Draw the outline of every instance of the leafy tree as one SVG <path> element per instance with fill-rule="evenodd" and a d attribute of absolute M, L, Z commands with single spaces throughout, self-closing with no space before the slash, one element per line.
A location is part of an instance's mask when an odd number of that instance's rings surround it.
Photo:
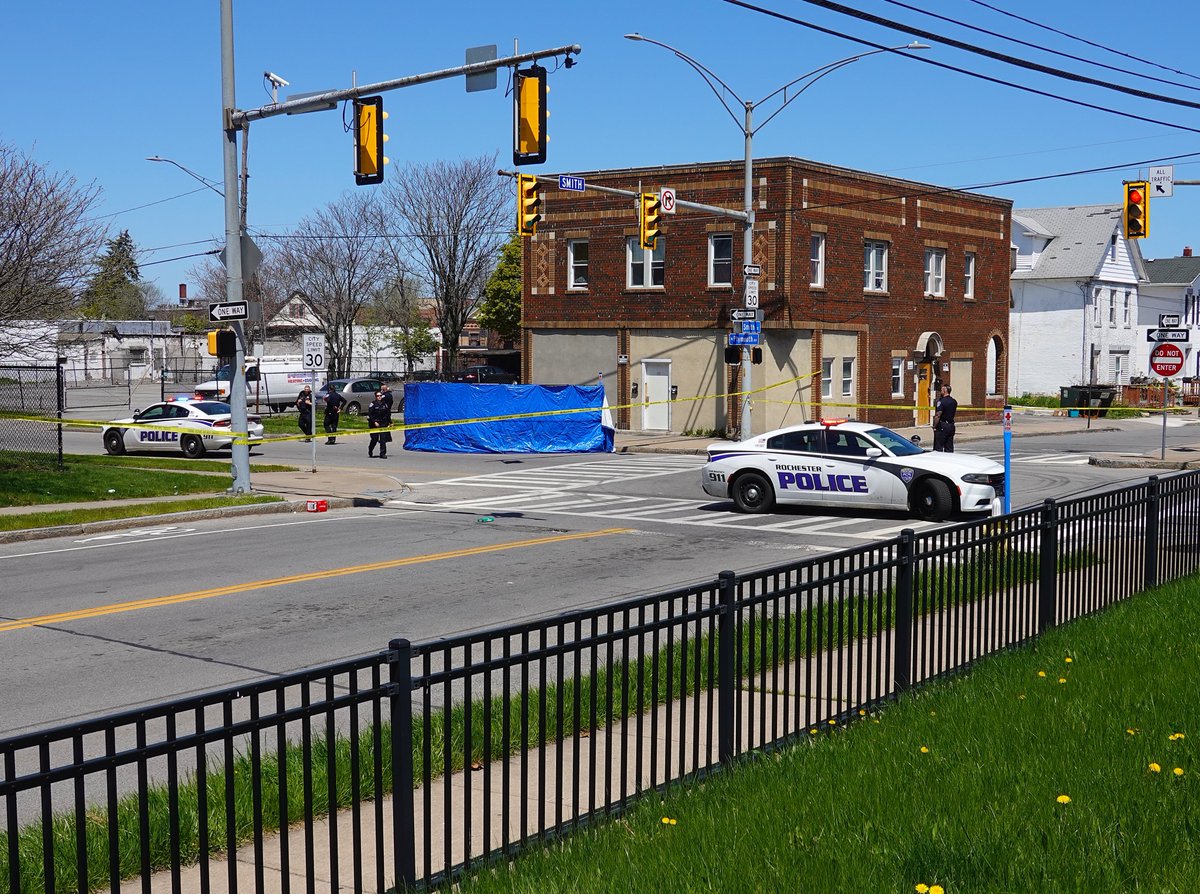
<path fill-rule="evenodd" d="M 421 315 L 417 307 L 411 306 L 407 317 L 397 321 L 399 332 L 392 338 L 393 350 L 404 360 L 406 375 L 411 376 L 414 364 L 437 351 L 439 344 L 428 323 Z"/>
<path fill-rule="evenodd" d="M 55 173 L 8 145 L 0 142 L 0 328 L 6 332 L 0 343 L 0 358 L 21 352 L 30 345 L 22 337 L 27 327 L 8 327 L 8 323 L 26 320 L 56 320 L 70 316 L 105 235 L 103 226 L 95 222 L 95 207 L 101 192 L 96 185 L 81 186 L 67 174 Z"/>
<path fill-rule="evenodd" d="M 521 326 L 522 266 L 522 238 L 515 233 L 500 250 L 499 262 L 484 288 L 484 299 L 475 317 L 480 325 L 495 332 L 503 339 L 511 340 L 519 337 Z"/>
<path fill-rule="evenodd" d="M 146 319 L 147 314 L 146 297 L 140 286 L 140 272 L 135 258 L 136 248 L 128 230 L 124 230 L 118 236 L 107 241 L 104 253 L 97 259 L 95 271 L 90 278 L 82 296 L 81 313 L 86 318 L 117 320 Z"/>

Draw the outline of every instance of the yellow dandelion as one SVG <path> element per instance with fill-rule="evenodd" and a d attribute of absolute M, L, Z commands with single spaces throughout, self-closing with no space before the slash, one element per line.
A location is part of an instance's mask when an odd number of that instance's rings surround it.
<path fill-rule="evenodd" d="M 1027 696 L 1023 693 L 1017 696 L 1019 701 L 1020 700 L 1025 700 Z"/>
<path fill-rule="evenodd" d="M 1040 670 L 1039 672 L 1038 670 L 1038 676 L 1042 678 L 1046 677 L 1046 673 L 1044 670 Z"/>
<path fill-rule="evenodd" d="M 1178 777 L 1184 775 L 1184 770 L 1180 767 L 1175 767 L 1173 770 L 1173 774 Z"/>
<path fill-rule="evenodd" d="M 866 712 L 867 713 L 865 709 L 860 709 L 859 711 L 859 715 L 862 716 L 866 716 Z"/>
<path fill-rule="evenodd" d="M 1074 662 L 1073 661 L 1072 657 L 1068 656 L 1064 658 L 1064 662 L 1069 664 Z"/>
<path fill-rule="evenodd" d="M 1148 770 L 1153 773 L 1161 773 L 1161 766 L 1155 762 L 1151 762 L 1148 766 Z"/>
<path fill-rule="evenodd" d="M 661 819 L 662 824 L 667 825 L 676 825 L 678 821 L 674 818 L 663 816 Z"/>
<path fill-rule="evenodd" d="M 816 735 L 818 731 L 815 727 L 809 730 L 809 734 L 812 735 Z"/>
<path fill-rule="evenodd" d="M 919 894 L 928 894 L 929 890 L 929 886 L 923 883 L 919 883 L 915 885 L 915 891 Z"/>
<path fill-rule="evenodd" d="M 1128 735 L 1133 736 L 1137 734 L 1137 730 L 1134 728 L 1127 728 L 1126 731 Z"/>
<path fill-rule="evenodd" d="M 1169 740 L 1172 741 L 1183 740 L 1185 737 L 1185 735 L 1179 731 L 1168 736 Z"/>
<path fill-rule="evenodd" d="M 836 725 L 837 722 L 836 719 L 828 719 L 827 723 L 832 726 Z"/>
<path fill-rule="evenodd" d="M 926 746 L 922 745 L 920 748 L 920 752 L 924 754 L 925 753 L 929 753 L 929 748 Z"/>
<path fill-rule="evenodd" d="M 1065 794 L 1060 794 L 1056 799 L 1058 803 L 1063 804 L 1067 804 L 1071 802 L 1070 796 Z"/>
<path fill-rule="evenodd" d="M 872 722 L 877 724 L 881 723 L 880 719 L 876 718 L 872 718 Z"/>
<path fill-rule="evenodd" d="M 1066 678 L 1059 677 L 1058 682 L 1061 684 L 1065 684 L 1065 682 L 1067 682 Z"/>
<path fill-rule="evenodd" d="M 945 894 L 942 886 L 936 884 L 931 886 L 929 890 L 929 894 Z"/>
<path fill-rule="evenodd" d="M 932 710 L 930 712 L 930 716 L 936 716 L 937 712 Z"/>

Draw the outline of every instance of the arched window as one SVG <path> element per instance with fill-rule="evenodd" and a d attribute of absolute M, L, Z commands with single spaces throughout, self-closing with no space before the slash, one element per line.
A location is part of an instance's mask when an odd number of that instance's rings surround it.
<path fill-rule="evenodd" d="M 986 387 L 988 395 L 996 395 L 1000 393 L 1000 386 L 999 371 L 1003 350 L 999 336 L 994 336 L 989 339 L 987 353 Z"/>

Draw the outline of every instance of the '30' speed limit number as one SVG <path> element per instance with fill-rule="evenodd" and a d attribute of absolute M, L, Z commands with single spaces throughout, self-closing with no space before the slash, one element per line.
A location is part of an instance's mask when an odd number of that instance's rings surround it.
<path fill-rule="evenodd" d="M 325 339 L 323 335 L 303 334 L 302 339 L 303 365 L 305 369 L 318 370 L 324 370 L 326 365 L 325 356 Z"/>

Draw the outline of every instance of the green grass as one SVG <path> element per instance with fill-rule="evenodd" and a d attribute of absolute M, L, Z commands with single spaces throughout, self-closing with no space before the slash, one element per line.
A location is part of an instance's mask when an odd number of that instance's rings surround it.
<path fill-rule="evenodd" d="M 463 892 L 628 891 L 913 891 L 918 884 L 941 885 L 947 893 L 988 891 L 1123 892 L 1195 891 L 1200 884 L 1200 769 L 1195 687 L 1200 657 L 1192 632 L 1200 623 L 1195 579 L 1144 594 L 1101 615 L 1052 631 L 1034 647 L 1004 654 L 982 664 L 968 677 L 934 687 L 847 727 L 813 737 L 790 749 L 750 760 L 695 787 L 676 786 L 618 819 L 573 835 L 553 847 L 462 881 Z"/>
<path fill-rule="evenodd" d="M 597 715 L 596 730 L 605 727 L 609 713 L 614 720 L 635 716 L 688 691 L 698 671 L 702 688 L 711 685 L 709 655 L 716 655 L 716 635 L 690 639 L 686 649 L 677 641 L 637 661 L 618 661 L 576 681 L 529 691 L 527 724 L 520 727 L 521 696 L 510 698 L 511 734 L 505 741 L 501 721 L 504 697 L 493 697 L 487 707 L 492 719 L 491 740 L 483 740 L 485 705 L 481 698 L 414 721 L 413 772 L 419 786 L 426 772 L 423 760 L 424 723 L 428 723 L 433 763 L 427 770 L 433 780 L 446 770 L 441 758 L 449 742 L 450 772 L 462 770 L 468 761 L 481 761 L 551 742 L 561 733 L 555 718 L 563 714 L 562 737 L 575 734 L 574 715 L 578 712 L 581 730 L 589 728 L 593 706 Z M 796 657 L 797 632 L 807 632 L 800 655 L 810 655 L 862 636 L 869 636 L 889 627 L 894 616 L 894 593 L 888 592 L 870 600 L 871 610 L 864 612 L 858 596 L 836 599 L 790 616 L 746 625 L 737 666 L 746 679 L 765 669 Z M 1038 556 L 1011 554 L 1008 562 L 989 556 L 939 574 L 918 575 L 914 581 L 917 612 L 936 611 L 1037 575 Z M 249 757 L 238 755 L 234 772 L 235 823 L 239 843 L 248 841 L 253 829 Z M 180 785 L 184 861 L 194 860 L 199 853 L 198 794 L 194 778 Z M 157 869 L 168 866 L 166 795 L 157 788 L 150 796 L 153 864 Z M 262 755 L 263 797 L 268 804 L 263 823 L 268 831 L 280 828 L 277 794 L 280 762 L 273 753 Z M 209 779 L 210 853 L 225 847 L 223 778 L 220 785 Z M 336 805 L 343 808 L 352 802 L 349 742 L 341 736 L 333 742 L 338 762 Z M 34 879 L 41 859 L 41 827 L 35 824 L 21 830 L 19 852 Z M 318 793 L 316 814 L 326 813 L 326 740 L 318 739 L 314 749 L 314 791 Z M 57 854 L 74 855 L 74 820 L 68 815 L 54 819 Z M 285 756 L 288 792 L 294 801 L 304 781 L 300 752 L 292 747 Z M 122 799 L 118 816 L 122 840 L 136 841 L 136 798 Z M 73 858 L 60 855 L 58 889 L 69 890 L 75 885 Z M 137 873 L 137 848 L 122 846 L 122 878 Z M 103 848 L 107 828 L 100 817 L 88 829 L 89 847 Z M 361 760 L 360 796 L 373 797 L 371 761 Z M 92 887 L 107 883 L 107 861 L 90 861 Z M 363 756 L 374 748 L 371 729 L 359 737 Z M 1088 564 L 1094 559 L 1082 555 L 1067 560 L 1064 569 Z M 297 802 L 288 811 L 287 823 L 304 816 Z M 7 894 L 4 867 L 0 867 L 0 894 Z M 469 749 L 466 742 L 467 713 L 473 733 Z M 380 733 L 386 748 L 391 732 L 385 724 Z M 390 790 L 390 771 L 385 765 L 385 790 Z M 30 885 L 28 892 L 42 891 L 39 885 Z M 611 709 L 604 701 L 611 691 Z M 697 647 L 702 660 L 695 665 Z M 548 725 L 539 724 L 543 712 Z"/>
<path fill-rule="evenodd" d="M 79 509 L 24 513 L 11 515 L 0 515 L 0 531 L 24 530 L 129 518 L 156 516 L 186 511 L 232 507 L 277 502 L 281 502 L 283 498 L 271 495 L 253 495 L 244 495 L 211 497 L 126 505 L 118 504 L 101 508 Z"/>
<path fill-rule="evenodd" d="M 298 415 L 289 413 L 261 417 L 265 435 L 302 435 L 298 423 Z M 339 421 L 339 432 L 367 430 L 368 426 L 365 414 L 354 416 L 343 413 Z M 317 435 L 325 437 L 321 414 L 317 414 Z M 392 415 L 395 422 L 401 421 L 400 413 L 396 413 Z"/>
<path fill-rule="evenodd" d="M 1008 405 L 1013 406 L 1038 407 L 1059 409 L 1064 407 L 1059 396 L 1025 393 L 1019 396 L 1009 396 L 1007 400 Z M 1133 407 L 1129 407 L 1119 400 L 1114 400 L 1105 417 L 1115 419 L 1138 418 L 1144 415 L 1144 411 Z M 1081 408 L 1081 416 L 1084 410 L 1089 408 Z"/>

